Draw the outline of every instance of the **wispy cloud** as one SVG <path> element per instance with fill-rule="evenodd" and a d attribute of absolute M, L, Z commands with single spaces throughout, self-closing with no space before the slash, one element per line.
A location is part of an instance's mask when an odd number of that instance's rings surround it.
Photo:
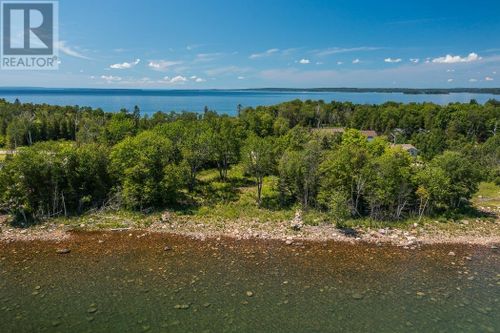
<path fill-rule="evenodd" d="M 201 53 L 197 54 L 195 59 L 194 61 L 195 63 L 200 62 L 210 62 L 215 60 L 219 58 L 225 54 L 219 52 L 215 52 L 213 53 Z"/>
<path fill-rule="evenodd" d="M 357 58 L 353 60 L 352 63 L 355 64 L 359 64 L 361 62 L 360 59 Z"/>
<path fill-rule="evenodd" d="M 460 63 L 466 63 L 478 61 L 483 59 L 476 53 L 470 53 L 468 56 L 464 57 L 458 56 L 454 56 L 449 54 L 445 56 L 436 58 L 435 58 L 431 61 L 434 63 L 443 63 L 447 64 Z"/>
<path fill-rule="evenodd" d="M 236 74 L 242 74 L 247 73 L 251 69 L 246 67 L 230 66 L 224 66 L 226 67 L 221 67 L 208 69 L 204 71 L 205 74 L 209 76 L 215 76 L 231 74 L 233 75 Z"/>
<path fill-rule="evenodd" d="M 134 60 L 136 61 L 130 62 L 126 62 L 114 64 L 110 65 L 110 68 L 113 69 L 130 69 L 134 67 L 139 64 L 141 60 L 139 59 Z"/>
<path fill-rule="evenodd" d="M 108 75 L 110 76 L 104 75 L 102 75 L 101 78 L 102 79 L 106 81 L 108 82 L 106 83 L 111 83 L 115 82 L 122 81 L 122 77 L 118 76 Z"/>
<path fill-rule="evenodd" d="M 314 54 L 320 57 L 326 56 L 343 53 L 357 52 L 372 51 L 379 50 L 382 48 L 378 47 L 372 47 L 362 46 L 364 47 L 343 48 L 337 47 L 333 47 L 322 50 L 318 50 L 312 51 Z"/>
<path fill-rule="evenodd" d="M 264 52 L 260 53 L 255 53 L 250 55 L 249 58 L 250 59 L 256 59 L 270 56 L 280 51 L 279 50 L 278 48 L 271 48 L 273 49 L 269 49 Z"/>
<path fill-rule="evenodd" d="M 310 60 L 308 59 L 302 58 L 304 59 L 299 60 L 298 62 L 301 64 L 310 64 Z"/>
<path fill-rule="evenodd" d="M 485 76 L 485 81 L 493 81 L 495 80 L 491 77 L 487 76 L 486 78 Z"/>
<path fill-rule="evenodd" d="M 186 50 L 190 51 L 201 47 L 204 45 L 202 44 L 191 44 L 186 46 Z"/>
<path fill-rule="evenodd" d="M 78 51 L 74 48 L 67 45 L 66 41 L 61 40 L 55 43 L 56 48 L 61 52 L 69 56 L 87 60 L 92 60 L 91 58 L 84 55 Z"/>
<path fill-rule="evenodd" d="M 402 62 L 402 59 L 400 58 L 394 58 L 388 57 L 390 58 L 386 58 L 385 57 L 384 62 L 389 63 L 398 63 Z"/>
<path fill-rule="evenodd" d="M 415 63 L 416 64 L 420 62 L 420 59 L 418 58 L 410 58 L 410 62 Z"/>
<path fill-rule="evenodd" d="M 169 70 L 172 67 L 179 65 L 183 63 L 182 61 L 178 61 L 158 60 L 152 60 L 148 62 L 148 67 L 154 70 L 162 72 Z"/>

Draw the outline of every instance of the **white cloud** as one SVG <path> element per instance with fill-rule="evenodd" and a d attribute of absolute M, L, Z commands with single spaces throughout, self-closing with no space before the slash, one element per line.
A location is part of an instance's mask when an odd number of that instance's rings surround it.
<path fill-rule="evenodd" d="M 239 80 L 243 80 L 246 78 L 243 76 L 238 76 L 237 79 Z"/>
<path fill-rule="evenodd" d="M 472 79 L 469 79 L 469 82 L 473 83 L 478 81 L 478 80 L 474 78 L 470 78 Z"/>
<path fill-rule="evenodd" d="M 450 83 L 454 81 L 455 80 L 451 78 L 446 81 Z"/>
<path fill-rule="evenodd" d="M 302 59 L 298 62 L 301 64 L 310 64 L 310 60 L 308 59 L 303 58 L 304 59 Z"/>
<path fill-rule="evenodd" d="M 339 61 L 338 60 L 337 65 L 341 65 L 344 63 L 341 61 Z"/>
<path fill-rule="evenodd" d="M 384 59 L 384 62 L 389 63 L 397 63 L 402 62 L 402 59 L 400 58 L 389 58 L 391 57 Z"/>
<path fill-rule="evenodd" d="M 455 69 L 447 69 L 446 71 L 447 73 L 454 72 L 455 72 Z"/>
<path fill-rule="evenodd" d="M 274 48 L 270 49 L 269 49 L 264 52 L 260 53 L 256 53 L 249 56 L 249 59 L 254 59 L 271 56 L 272 55 L 280 51 L 278 50 L 280 49 Z"/>
<path fill-rule="evenodd" d="M 172 67 L 184 63 L 181 61 L 177 61 L 159 60 L 151 60 L 148 64 L 149 68 L 150 68 L 157 71 L 166 71 L 170 69 L 170 67 Z"/>
<path fill-rule="evenodd" d="M 487 77 L 489 76 L 485 77 L 485 80 L 488 81 L 493 81 L 495 80 L 491 77 Z"/>
<path fill-rule="evenodd" d="M 108 83 L 120 81 L 122 80 L 122 78 L 118 76 L 108 75 L 110 76 L 104 75 L 102 75 L 101 78 L 102 79 L 108 82 Z"/>
<path fill-rule="evenodd" d="M 176 76 L 171 79 L 170 78 L 170 83 L 179 83 L 186 82 L 187 80 L 187 78 L 183 76 L 179 75 L 177 76 Z"/>
<path fill-rule="evenodd" d="M 449 55 L 449 54 L 443 57 L 434 58 L 432 61 L 434 63 L 448 63 L 446 64 L 455 63 L 466 63 L 478 61 L 482 59 L 478 54 L 474 53 L 470 53 L 469 55 L 465 57 Z"/>
<path fill-rule="evenodd" d="M 202 78 L 195 76 L 197 75 L 193 75 L 189 78 L 192 80 L 198 83 L 205 82 L 206 80 Z"/>
<path fill-rule="evenodd" d="M 413 63 L 419 63 L 420 61 L 420 59 L 418 58 L 410 58 L 410 61 Z"/>
<path fill-rule="evenodd" d="M 141 60 L 139 59 L 137 59 L 133 62 L 127 62 L 119 63 L 111 65 L 110 66 L 111 69 L 129 69 L 134 67 L 139 64 Z"/>
<path fill-rule="evenodd" d="M 65 41 L 59 41 L 55 43 L 55 46 L 58 50 L 67 55 L 70 56 L 74 57 L 89 60 L 93 60 L 77 51 L 73 48 L 67 45 Z"/>
<path fill-rule="evenodd" d="M 361 62 L 360 59 L 356 58 L 358 59 L 354 59 L 352 62 L 353 64 L 357 64 Z"/>

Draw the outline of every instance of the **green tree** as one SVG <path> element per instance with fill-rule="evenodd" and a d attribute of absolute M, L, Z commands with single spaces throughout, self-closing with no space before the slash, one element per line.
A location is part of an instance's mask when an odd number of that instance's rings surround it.
<path fill-rule="evenodd" d="M 374 158 L 369 167 L 364 170 L 367 175 L 366 198 L 370 208 L 370 216 L 377 219 L 390 218 L 400 219 L 404 211 L 409 209 L 412 204 L 412 197 L 415 192 L 412 180 L 411 158 L 408 153 L 400 149 L 387 149 L 385 153 L 378 157 Z"/>
<path fill-rule="evenodd" d="M 210 151 L 212 155 L 212 159 L 216 162 L 220 177 L 223 180 L 227 179 L 227 175 L 230 165 L 238 162 L 243 136 L 243 132 L 235 120 L 228 117 L 215 117 L 210 123 L 211 133 L 212 137 L 210 139 Z"/>
<path fill-rule="evenodd" d="M 446 205 L 450 208 L 458 208 L 471 199 L 473 194 L 477 192 L 482 176 L 474 166 L 472 162 L 459 153 L 455 152 L 447 151 L 441 155 L 436 156 L 431 162 L 430 165 L 436 168 L 440 168 L 449 180 L 449 186 L 443 200 Z"/>
<path fill-rule="evenodd" d="M 136 118 L 124 110 L 120 112 L 112 115 L 110 120 L 107 122 L 105 130 L 107 139 L 110 144 L 115 144 L 127 137 L 135 135 L 137 128 Z"/>
<path fill-rule="evenodd" d="M 18 153 L 9 158 L 0 172 L 0 201 L 2 208 L 10 212 L 19 221 L 26 223 L 56 216 L 82 212 L 88 208 L 102 205 L 108 194 L 110 185 L 108 172 L 108 153 L 106 148 L 96 145 L 76 147 L 73 143 L 65 142 L 47 142 L 36 144 L 30 147 L 21 148 Z"/>
<path fill-rule="evenodd" d="M 179 144 L 182 157 L 189 167 L 189 189 L 191 192 L 194 188 L 196 183 L 196 176 L 204 164 L 208 162 L 212 153 L 211 150 L 211 143 L 212 133 L 207 123 L 203 121 L 191 121 L 184 124 L 183 132 Z"/>
<path fill-rule="evenodd" d="M 146 208 L 157 207 L 161 207 L 166 204 L 175 197 L 178 191 L 184 186 L 185 182 L 183 178 L 183 165 L 176 165 L 173 160 L 173 146 L 169 139 L 162 137 L 151 131 L 145 131 L 135 137 L 130 137 L 117 144 L 112 150 L 111 155 L 111 169 L 112 173 L 117 179 L 125 205 L 130 208 L 142 210 Z"/>
<path fill-rule="evenodd" d="M 417 185 L 416 193 L 418 200 L 418 213 L 420 220 L 424 214 L 431 213 L 440 208 L 446 208 L 447 202 L 447 196 L 451 189 L 450 179 L 446 174 L 444 170 L 439 167 L 428 165 L 424 165 L 415 173 L 415 182 Z"/>
<path fill-rule="evenodd" d="M 363 216 L 364 196 L 368 178 L 365 169 L 369 168 L 371 157 L 365 137 L 360 137 L 360 134 L 353 132 L 351 136 L 348 132 L 346 137 L 338 149 L 327 153 L 325 159 L 320 166 L 321 183 L 320 186 L 320 194 L 323 203 L 331 195 L 335 194 L 337 198 L 347 198 L 346 204 L 353 216 Z"/>
<path fill-rule="evenodd" d="M 273 141 L 271 137 L 262 138 L 252 135 L 246 140 L 243 150 L 243 164 L 246 172 L 250 175 L 255 178 L 257 185 L 257 201 L 259 208 L 262 203 L 262 190 L 264 177 L 273 173 L 275 166 L 273 147 Z"/>
<path fill-rule="evenodd" d="M 304 209 L 308 208 L 311 202 L 315 200 L 319 184 L 319 167 L 321 160 L 321 147 L 319 142 L 315 141 L 310 141 L 301 151 L 289 150 L 284 153 L 279 163 L 280 187 L 282 194 L 288 193 L 294 197 L 299 201 Z"/>

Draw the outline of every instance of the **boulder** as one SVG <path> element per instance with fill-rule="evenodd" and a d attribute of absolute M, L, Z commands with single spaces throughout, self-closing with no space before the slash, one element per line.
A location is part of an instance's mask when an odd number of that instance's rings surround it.
<path fill-rule="evenodd" d="M 170 212 L 168 211 L 164 211 L 166 212 L 163 212 L 160 219 L 162 223 L 166 223 L 170 222 L 172 217 Z"/>
<path fill-rule="evenodd" d="M 301 210 L 297 210 L 294 218 L 291 222 L 291 226 L 292 230 L 296 231 L 300 231 L 303 227 L 302 213 Z"/>

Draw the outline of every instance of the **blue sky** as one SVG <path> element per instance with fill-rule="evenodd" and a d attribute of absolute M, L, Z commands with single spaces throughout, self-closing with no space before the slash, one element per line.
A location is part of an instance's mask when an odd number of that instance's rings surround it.
<path fill-rule="evenodd" d="M 197 89 L 213 88 L 304 87 L 498 87 L 500 79 L 500 4 L 499 0 L 483 1 L 349 1 L 215 0 L 193 1 L 145 0 L 141 1 L 109 0 L 60 0 L 59 5 L 59 50 L 61 62 L 59 71 L 1 71 L 0 86 Z"/>

